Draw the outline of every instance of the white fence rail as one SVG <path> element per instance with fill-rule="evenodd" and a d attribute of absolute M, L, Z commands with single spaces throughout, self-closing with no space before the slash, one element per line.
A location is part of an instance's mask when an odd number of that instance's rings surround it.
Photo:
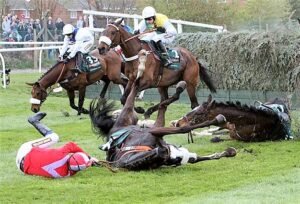
<path fill-rule="evenodd" d="M 8 52 L 27 51 L 31 51 L 40 50 L 39 57 L 39 73 L 41 73 L 42 52 L 44 50 L 54 49 L 58 49 L 62 46 L 50 46 L 44 47 L 44 45 L 48 45 L 63 44 L 63 42 L 0 42 L 0 45 L 42 45 L 42 47 L 36 47 L 18 48 L 6 48 L 0 49 L 0 55 L 2 66 L 2 72 L 3 88 L 6 88 L 6 77 L 5 70 L 6 70 L 5 66 L 5 62 L 4 58 L 2 54 L 4 52 Z"/>
<path fill-rule="evenodd" d="M 98 15 L 108 17 L 114 17 L 118 18 L 121 17 L 126 18 L 133 19 L 134 23 L 133 22 L 134 28 L 135 29 L 139 28 L 138 27 L 139 20 L 143 18 L 142 17 L 141 15 L 133 14 L 134 15 L 118 13 L 104 12 L 89 10 L 83 10 L 83 14 L 89 15 L 89 21 L 90 29 L 94 31 L 101 32 L 104 30 L 101 28 L 94 28 L 93 25 L 93 21 L 94 23 L 93 17 L 94 15 Z M 187 21 L 170 19 L 171 22 L 177 24 L 177 29 L 178 33 L 182 33 L 182 25 L 187 25 L 191 26 L 208 28 L 217 30 L 219 32 L 223 32 L 224 30 L 224 26 L 206 24 Z"/>

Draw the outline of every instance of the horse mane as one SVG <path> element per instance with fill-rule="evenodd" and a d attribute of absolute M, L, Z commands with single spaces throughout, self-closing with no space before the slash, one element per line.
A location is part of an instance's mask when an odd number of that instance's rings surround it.
<path fill-rule="evenodd" d="M 58 62 L 55 64 L 44 73 L 38 80 L 39 81 L 47 74 L 55 68 L 60 62 Z"/>
<path fill-rule="evenodd" d="M 93 99 L 90 104 L 89 109 L 89 115 L 91 120 L 92 130 L 95 133 L 99 135 L 97 136 L 104 138 L 106 137 L 113 126 L 115 122 L 112 115 L 108 113 L 111 113 L 115 108 L 115 106 L 114 102 L 108 102 L 107 100 L 102 98 L 97 98 L 99 99 Z"/>
<path fill-rule="evenodd" d="M 243 104 L 242 105 L 240 101 L 232 102 L 233 101 L 220 102 L 216 102 L 214 99 L 209 106 L 209 108 L 219 107 L 228 108 L 233 108 L 244 112 L 248 112 L 260 114 L 267 116 L 276 117 L 278 117 L 276 113 L 274 111 L 270 111 L 264 110 L 252 105 Z"/>

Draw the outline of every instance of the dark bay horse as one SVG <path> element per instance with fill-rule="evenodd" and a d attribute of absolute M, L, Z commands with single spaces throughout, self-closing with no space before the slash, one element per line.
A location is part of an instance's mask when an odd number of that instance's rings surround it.
<path fill-rule="evenodd" d="M 233 139 L 249 142 L 272 140 L 291 139 L 290 127 L 291 121 L 288 108 L 285 101 L 277 98 L 264 104 L 259 103 L 259 106 L 254 106 L 242 105 L 238 102 L 235 103 L 231 102 L 217 102 L 209 95 L 208 101 L 197 107 L 176 122 L 175 126 L 180 127 L 187 125 L 194 125 L 213 118 L 219 114 L 223 114 L 227 122 L 218 126 L 229 130 L 230 136 Z"/>
<path fill-rule="evenodd" d="M 113 110 L 114 106 L 112 103 L 108 103 L 105 99 L 94 100 L 90 105 L 90 117 L 94 132 L 98 133 L 101 137 L 106 138 L 107 143 L 101 146 L 101 149 L 107 152 L 107 160 L 112 167 L 123 168 L 130 170 L 137 170 L 154 169 L 164 165 L 176 166 L 188 163 L 195 163 L 206 160 L 219 159 L 222 157 L 232 157 L 236 155 L 236 150 L 233 148 L 229 148 L 221 153 L 217 153 L 207 156 L 199 156 L 195 153 L 191 153 L 185 148 L 181 147 L 179 148 L 173 145 L 166 143 L 163 138 L 166 135 L 189 132 L 191 129 L 200 128 L 215 124 L 223 123 L 224 117 L 220 115 L 210 121 L 206 121 L 200 124 L 192 126 L 177 127 L 169 128 L 163 127 L 165 122 L 165 113 L 169 104 L 178 99 L 180 94 L 184 89 L 186 85 L 184 82 L 180 82 L 176 88 L 176 93 L 171 97 L 160 103 L 157 118 L 153 127 L 149 128 L 142 128 L 136 124 L 138 119 L 134 111 L 134 104 L 135 98 L 138 92 L 138 86 L 134 82 L 132 89 L 120 114 L 115 121 L 109 113 Z"/>
<path fill-rule="evenodd" d="M 111 81 L 116 84 L 121 84 L 124 88 L 128 81 L 128 79 L 121 77 L 121 71 L 122 61 L 119 55 L 114 51 L 110 51 L 107 55 L 103 56 L 99 55 L 97 48 L 90 53 L 94 57 L 98 58 L 102 67 L 98 70 L 90 73 L 78 73 L 73 70 L 76 66 L 76 57 L 72 58 L 68 63 L 60 62 L 57 63 L 45 73 L 41 77 L 37 82 L 33 83 L 26 83 L 32 86 L 31 96 L 32 94 L 31 103 L 32 103 L 31 110 L 34 112 L 39 112 L 41 104 L 45 101 L 48 94 L 46 89 L 58 82 L 62 87 L 66 89 L 69 99 L 70 106 L 74 109 L 78 111 L 78 116 L 82 113 L 87 114 L 88 110 L 83 108 L 83 105 L 85 96 L 86 86 L 94 83 L 102 79 L 105 83 L 100 95 L 103 98 L 110 82 Z M 78 106 L 75 105 L 75 90 L 78 90 L 79 92 Z"/>
<path fill-rule="evenodd" d="M 99 47 L 98 47 L 100 54 L 104 54 L 112 47 L 120 45 L 126 58 L 131 59 L 126 61 L 125 71 L 125 75 L 130 79 L 125 89 L 121 102 L 124 104 L 133 83 L 137 77 L 139 65 L 145 67 L 139 85 L 139 91 L 149 88 L 157 87 L 161 97 L 161 101 L 162 101 L 168 98 L 168 87 L 182 80 L 188 84 L 186 88 L 191 102 L 191 109 L 199 105 L 195 92 L 199 84 L 200 79 L 203 80 L 210 90 L 212 92 L 216 92 L 214 85 L 207 72 L 203 64 L 199 63 L 195 57 L 187 50 L 180 47 L 175 49 L 178 51 L 180 60 L 180 67 L 178 70 L 163 68 L 160 61 L 154 53 L 154 52 L 147 43 L 143 42 L 124 29 L 121 24 L 123 19 L 120 20 L 109 24 L 108 23 L 99 40 Z M 147 51 L 140 54 L 149 53 L 146 56 L 145 64 L 141 64 L 137 55 L 143 50 Z M 155 111 L 158 109 L 158 105 L 156 105 L 147 110 L 145 114 L 146 118 L 150 116 Z"/>

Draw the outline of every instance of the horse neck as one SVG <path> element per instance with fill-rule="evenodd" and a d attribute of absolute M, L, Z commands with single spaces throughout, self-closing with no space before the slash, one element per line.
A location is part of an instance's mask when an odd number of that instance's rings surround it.
<path fill-rule="evenodd" d="M 62 73 L 63 70 L 62 70 L 65 65 L 62 64 L 64 63 L 57 63 L 57 64 L 52 67 L 52 68 L 43 75 L 39 81 L 39 84 L 46 89 L 51 86 L 57 82 L 58 82 L 59 77 Z"/>
<path fill-rule="evenodd" d="M 122 43 L 120 45 L 122 49 L 123 53 L 124 54 L 126 58 L 132 57 L 138 54 L 142 47 L 141 45 L 141 41 L 137 38 L 135 38 L 126 42 L 124 41 L 132 37 L 128 32 L 124 30 L 125 31 L 121 31 L 121 35 L 122 35 L 121 39 Z"/>

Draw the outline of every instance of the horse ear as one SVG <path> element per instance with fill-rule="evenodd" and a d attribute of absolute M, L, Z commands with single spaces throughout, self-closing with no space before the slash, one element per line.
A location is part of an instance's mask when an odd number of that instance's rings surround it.
<path fill-rule="evenodd" d="M 119 26 L 121 24 L 124 19 L 125 18 L 119 18 L 117 19 L 116 19 L 114 23 L 115 23 L 115 25 Z"/>
<path fill-rule="evenodd" d="M 36 83 L 31 83 L 25 82 L 27 85 L 32 86 Z"/>

